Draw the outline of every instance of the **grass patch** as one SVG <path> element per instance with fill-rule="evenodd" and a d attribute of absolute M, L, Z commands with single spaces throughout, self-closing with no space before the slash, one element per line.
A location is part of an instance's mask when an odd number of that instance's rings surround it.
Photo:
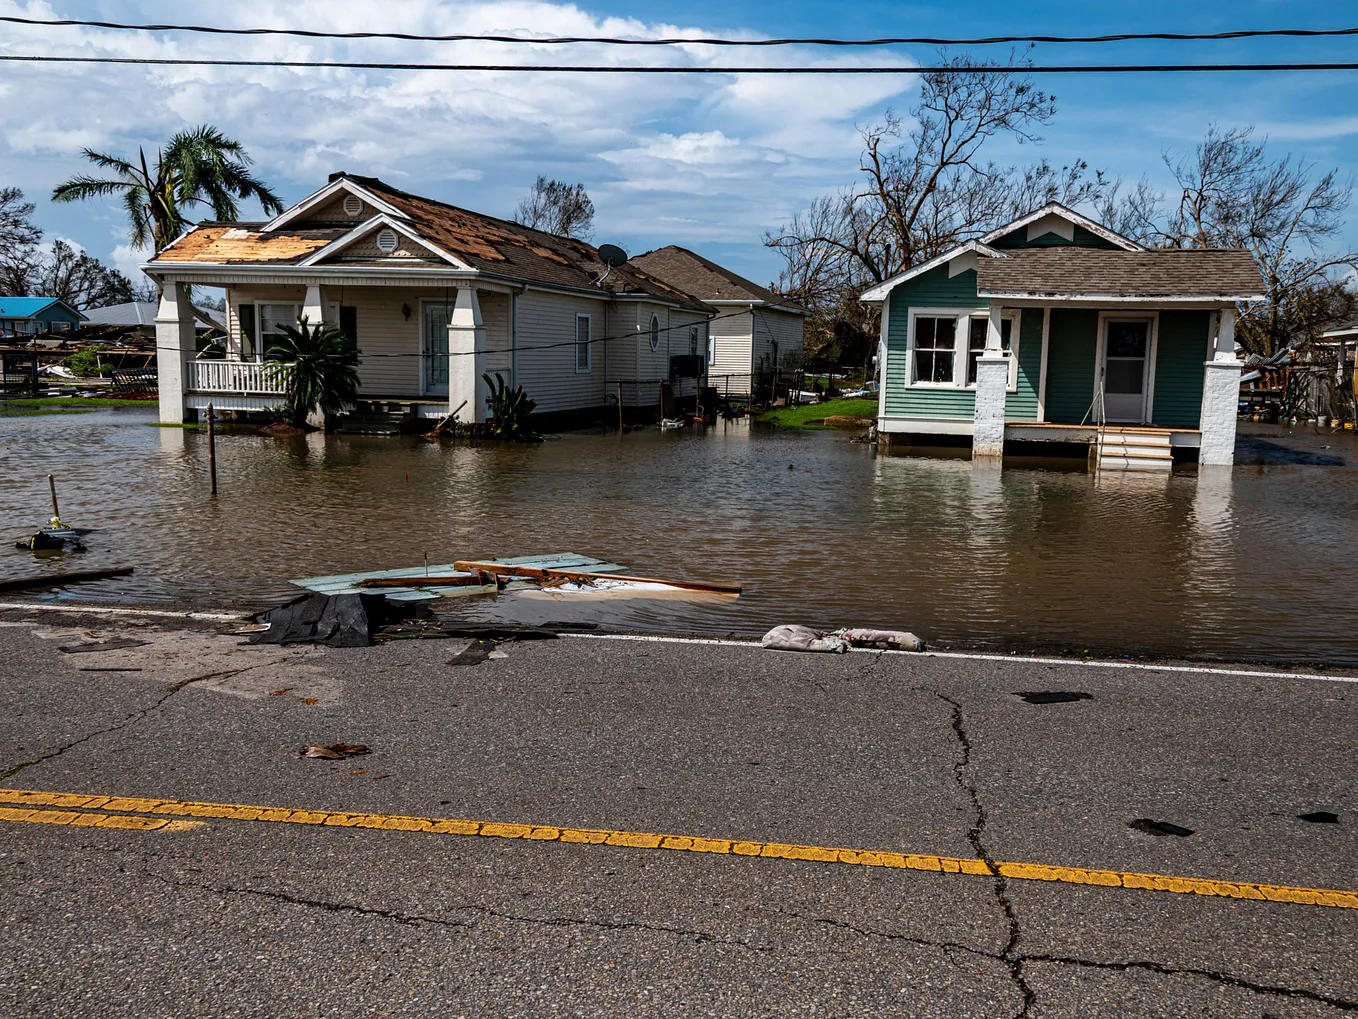
<path fill-rule="evenodd" d="M 824 402 L 770 410 L 759 416 L 757 421 L 773 423 L 784 427 L 807 428 L 820 428 L 819 422 L 830 416 L 846 416 L 876 419 L 878 409 L 878 401 L 874 399 L 837 399 Z"/>
<path fill-rule="evenodd" d="M 102 398 L 85 398 L 77 397 L 57 398 L 41 398 L 7 399 L 0 400 L 0 416 L 29 416 L 47 414 L 79 413 L 101 409 L 132 407 L 153 408 L 157 406 L 157 401 Z"/>

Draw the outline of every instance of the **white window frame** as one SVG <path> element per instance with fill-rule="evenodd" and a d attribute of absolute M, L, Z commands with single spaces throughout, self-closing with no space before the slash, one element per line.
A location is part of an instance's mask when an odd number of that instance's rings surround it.
<path fill-rule="evenodd" d="M 689 328 L 689 354 L 697 356 L 700 352 L 700 330 L 698 324 L 691 324 Z"/>
<path fill-rule="evenodd" d="M 264 342 L 262 330 L 262 317 L 259 309 L 264 306 L 278 307 L 285 306 L 294 308 L 294 314 L 289 325 L 295 325 L 302 309 L 302 304 L 292 301 L 256 300 L 232 302 L 236 313 L 233 317 L 234 335 L 230 339 L 234 341 L 234 352 L 236 357 L 244 362 L 243 349 L 243 330 L 238 309 L 247 305 L 251 306 L 255 335 L 253 341 L 255 345 L 255 354 L 253 359 L 247 363 L 262 363 L 266 360 L 267 346 Z"/>
<path fill-rule="evenodd" d="M 577 313 L 575 317 L 575 370 L 577 374 L 589 373 L 592 369 L 592 316 L 587 313 Z M 580 324 L 581 320 L 585 320 L 586 341 L 583 346 L 585 356 L 583 366 L 581 361 Z"/>
<path fill-rule="evenodd" d="M 648 344 L 651 351 L 654 352 L 658 351 L 660 338 L 660 326 L 658 314 L 653 313 L 648 328 Z"/>
<path fill-rule="evenodd" d="M 1142 311 L 1101 311 L 1098 319 L 1093 390 L 1091 396 L 1096 400 L 1099 388 L 1103 380 L 1108 323 L 1114 321 L 1149 321 L 1149 348 L 1146 360 L 1143 393 L 1143 417 L 1146 423 L 1154 420 L 1154 388 L 1157 366 L 1160 311 L 1157 309 Z M 1129 424 L 1123 421 L 1116 424 Z"/>
<path fill-rule="evenodd" d="M 904 386 L 908 389 L 952 390 L 975 393 L 976 383 L 967 383 L 967 370 L 970 346 L 970 319 L 980 317 L 989 319 L 989 307 L 963 308 L 911 307 L 909 315 Z M 916 377 L 916 348 L 917 322 L 919 318 L 955 319 L 954 342 L 953 381 L 949 382 L 920 381 Z M 1002 318 L 1012 321 L 1011 335 L 1009 377 L 1006 392 L 1017 392 L 1021 308 L 1006 309 L 1002 310 Z"/>
<path fill-rule="evenodd" d="M 1008 379 L 1006 391 L 1012 393 L 1017 391 L 1019 346 L 1020 341 L 1021 309 L 1015 308 L 1002 309 L 1001 318 L 1010 322 L 1010 359 Z M 988 321 L 990 309 L 985 309 L 981 312 L 972 312 L 967 316 L 969 320 L 979 318 Z M 970 349 L 970 320 L 967 324 L 966 351 L 967 363 L 969 363 Z M 962 388 L 971 391 L 976 389 L 976 383 L 967 383 L 964 378 Z M 967 374 L 964 367 L 963 376 Z"/>

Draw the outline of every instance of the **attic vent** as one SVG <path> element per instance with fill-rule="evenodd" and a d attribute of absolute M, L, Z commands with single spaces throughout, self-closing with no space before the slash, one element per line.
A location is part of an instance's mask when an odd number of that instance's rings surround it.
<path fill-rule="evenodd" d="M 363 205 L 362 202 L 357 196 L 350 194 L 344 198 L 343 205 L 343 210 L 347 216 L 356 217 L 362 212 Z"/>
<path fill-rule="evenodd" d="M 377 234 L 376 240 L 376 244 L 379 250 L 386 254 L 390 254 L 395 251 L 398 245 L 398 238 L 396 232 L 390 229 L 384 229 Z"/>

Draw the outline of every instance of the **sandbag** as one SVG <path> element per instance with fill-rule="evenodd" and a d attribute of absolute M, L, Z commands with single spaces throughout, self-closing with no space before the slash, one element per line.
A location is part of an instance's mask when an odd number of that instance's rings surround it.
<path fill-rule="evenodd" d="M 925 644 L 921 639 L 912 633 L 901 631 L 879 630 L 863 628 L 850 628 L 836 632 L 854 647 L 887 650 L 920 651 L 925 650 Z"/>
<path fill-rule="evenodd" d="M 799 625 L 790 624 L 777 626 L 764 635 L 761 641 L 761 647 L 776 650 L 833 653 L 843 653 L 849 650 L 849 643 L 839 636 L 818 631 Z"/>

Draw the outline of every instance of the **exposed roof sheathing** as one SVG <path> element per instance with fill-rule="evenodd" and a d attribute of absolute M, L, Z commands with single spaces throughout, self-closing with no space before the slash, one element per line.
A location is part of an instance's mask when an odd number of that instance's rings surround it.
<path fill-rule="evenodd" d="M 705 301 L 740 301 L 761 302 L 795 312 L 805 311 L 799 305 L 683 247 L 671 245 L 632 258 L 627 265 L 645 271 Z"/>
<path fill-rule="evenodd" d="M 1124 298 L 1255 298 L 1263 293 L 1263 281 L 1251 254 L 1244 249 L 1170 249 L 1135 251 L 1063 246 L 1059 247 L 1006 249 L 1007 258 L 980 258 L 977 270 L 977 291 L 980 296 L 1062 297 L 1105 296 Z"/>
<path fill-rule="evenodd" d="M 408 216 L 410 229 L 434 246 L 477 270 L 516 280 L 577 289 L 601 289 L 619 295 L 646 296 L 702 311 L 711 310 L 695 296 L 640 269 L 625 266 L 608 270 L 591 245 L 404 192 L 375 178 L 341 175 Z M 298 217 L 277 231 L 262 233 L 260 223 L 205 223 L 159 254 L 153 263 L 213 263 L 274 265 L 296 264 L 349 232 L 324 220 Z M 333 214 L 334 202 L 328 202 L 317 214 Z"/>

